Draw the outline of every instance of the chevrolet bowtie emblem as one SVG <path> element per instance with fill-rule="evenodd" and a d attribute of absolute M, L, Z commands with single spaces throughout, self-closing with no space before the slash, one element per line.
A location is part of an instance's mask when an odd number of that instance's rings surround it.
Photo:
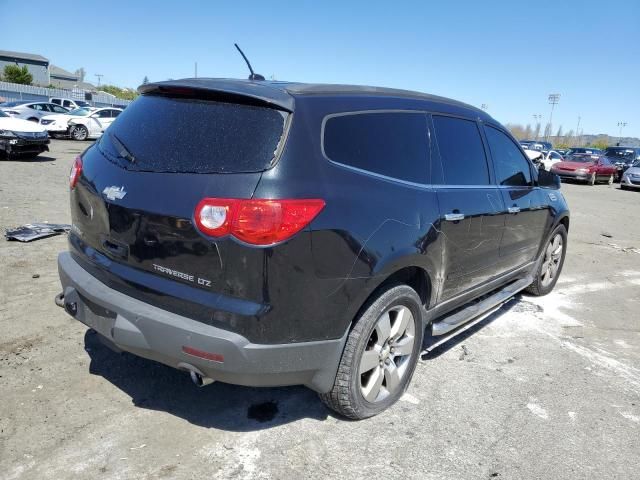
<path fill-rule="evenodd" d="M 119 187 L 113 186 L 109 186 L 104 189 L 102 193 L 104 194 L 107 199 L 112 200 L 118 200 L 123 199 L 127 192 L 124 190 L 124 186 Z"/>

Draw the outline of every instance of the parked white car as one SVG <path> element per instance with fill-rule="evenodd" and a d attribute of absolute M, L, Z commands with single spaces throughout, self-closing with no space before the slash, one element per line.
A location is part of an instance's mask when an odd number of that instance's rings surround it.
<path fill-rule="evenodd" d="M 69 134 L 69 121 L 88 116 L 99 109 L 91 107 L 87 108 L 79 108 L 64 114 L 57 114 L 44 116 L 40 121 L 40 123 L 49 133 L 53 137 L 62 135 L 67 137 Z"/>
<path fill-rule="evenodd" d="M 88 102 L 81 100 L 76 100 L 65 98 L 58 98 L 54 97 L 49 99 L 50 103 L 56 104 L 69 109 L 72 110 L 79 108 L 87 108 L 92 106 Z"/>
<path fill-rule="evenodd" d="M 6 156 L 11 157 L 18 155 L 31 156 L 35 156 L 48 149 L 49 140 L 47 132 L 42 126 L 34 122 L 12 117 L 0 110 L 0 152 L 4 152 Z"/>
<path fill-rule="evenodd" d="M 525 152 L 529 158 L 535 164 L 540 168 L 541 168 L 549 172 L 554 164 L 564 160 L 564 158 L 557 152 L 553 150 L 547 152 L 533 149 L 525 149 Z"/>
<path fill-rule="evenodd" d="M 112 123 L 122 111 L 122 109 L 114 108 L 102 108 L 94 111 L 87 116 L 80 117 L 69 120 L 68 125 L 69 129 L 68 132 L 72 139 L 82 141 L 82 140 L 99 138 L 102 134 Z"/>
<path fill-rule="evenodd" d="M 541 164 L 545 170 L 550 171 L 552 166 L 556 163 L 560 162 L 564 160 L 563 156 L 559 153 L 553 150 L 552 150 L 545 153 L 543 158 L 541 160 Z"/>

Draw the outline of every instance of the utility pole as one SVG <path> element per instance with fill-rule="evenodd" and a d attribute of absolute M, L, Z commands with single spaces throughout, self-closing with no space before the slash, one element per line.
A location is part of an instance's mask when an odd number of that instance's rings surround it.
<path fill-rule="evenodd" d="M 536 136 L 535 141 L 539 141 L 538 140 L 540 129 L 540 121 L 542 117 L 542 115 L 540 114 L 534 114 L 533 116 L 534 120 L 536 123 Z"/>
<path fill-rule="evenodd" d="M 577 126 L 575 134 L 576 134 L 576 146 L 580 146 L 579 131 L 580 126 L 581 118 L 579 115 L 578 118 Z"/>
<path fill-rule="evenodd" d="M 196 61 L 195 64 L 195 73 L 194 77 L 197 78 L 198 78 L 198 65 Z"/>
<path fill-rule="evenodd" d="M 98 86 L 100 86 L 101 82 L 101 78 L 105 75 L 101 74 L 94 74 L 98 79 Z"/>
<path fill-rule="evenodd" d="M 548 99 L 550 105 L 551 103 L 551 110 L 549 120 L 548 129 L 546 129 L 545 141 L 548 141 L 548 138 L 551 133 L 552 125 L 552 118 L 555 105 L 559 103 L 560 94 L 555 93 L 557 94 L 549 94 Z"/>
<path fill-rule="evenodd" d="M 621 143 L 622 137 L 622 132 L 623 128 L 627 125 L 627 122 L 621 121 L 617 123 L 617 125 L 619 128 L 619 143 Z"/>

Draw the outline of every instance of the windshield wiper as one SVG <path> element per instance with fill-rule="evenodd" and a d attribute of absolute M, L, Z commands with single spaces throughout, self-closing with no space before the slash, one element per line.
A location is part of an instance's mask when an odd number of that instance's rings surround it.
<path fill-rule="evenodd" d="M 119 157 L 123 158 L 127 160 L 131 163 L 135 163 L 136 158 L 118 138 L 113 134 L 109 133 L 109 137 L 113 140 L 112 141 L 118 152 Z"/>

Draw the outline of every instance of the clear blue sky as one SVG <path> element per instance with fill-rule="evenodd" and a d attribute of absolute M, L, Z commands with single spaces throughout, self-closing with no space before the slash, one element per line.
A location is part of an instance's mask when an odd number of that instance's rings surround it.
<path fill-rule="evenodd" d="M 198 62 L 198 76 L 246 78 L 248 71 L 232 44 L 237 41 L 247 54 L 257 72 L 283 80 L 364 84 L 411 89 L 447 96 L 476 105 L 488 104 L 490 113 L 501 122 L 533 123 L 532 114 L 543 114 L 543 124 L 549 116 L 548 93 L 562 94 L 554 115 L 554 128 L 575 129 L 578 115 L 585 133 L 605 133 L 618 136 L 618 121 L 629 123 L 622 134 L 640 137 L 640 0 L 578 1 L 567 2 L 540 0 L 523 5 L 519 2 L 479 1 L 416 2 L 281 1 L 239 2 L 201 1 L 118 1 L 71 3 L 30 0 L 0 0 L 0 49 L 43 54 L 55 64 L 71 71 L 83 66 L 87 72 L 86 80 L 96 84 L 96 73 L 104 74 L 103 82 L 136 88 L 146 74 L 152 81 L 194 76 L 194 61 Z"/>

